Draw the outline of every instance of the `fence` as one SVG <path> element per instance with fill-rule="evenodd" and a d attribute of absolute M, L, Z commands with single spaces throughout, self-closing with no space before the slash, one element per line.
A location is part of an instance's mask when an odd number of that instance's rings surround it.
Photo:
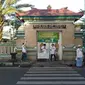
<path fill-rule="evenodd" d="M 9 42 L 7 43 L 0 43 L 0 60 L 6 60 L 11 58 L 11 57 L 10 53 L 14 52 L 14 47 L 15 45 L 13 43 Z"/>
<path fill-rule="evenodd" d="M 63 49 L 63 60 L 75 60 L 76 54 L 76 50 L 72 48 L 70 49 L 66 48 L 68 49 L 64 48 L 66 49 Z"/>

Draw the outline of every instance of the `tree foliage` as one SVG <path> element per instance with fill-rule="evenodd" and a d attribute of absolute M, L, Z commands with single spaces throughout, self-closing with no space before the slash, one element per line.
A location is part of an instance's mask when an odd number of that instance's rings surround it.
<path fill-rule="evenodd" d="M 17 7 L 18 8 L 25 7 L 31 7 L 32 5 L 27 4 L 19 5 L 15 6 L 15 4 L 19 1 L 21 0 L 0 0 L 0 41 L 2 37 L 2 30 L 5 19 L 4 21 L 5 18 L 3 17 L 8 14 L 12 14 L 18 11 Z"/>
<path fill-rule="evenodd" d="M 33 5 L 30 4 L 18 4 L 18 5 L 15 5 L 18 2 L 22 0 L 0 0 L 0 27 L 3 26 L 3 23 L 4 23 L 4 15 L 6 15 L 6 14 L 11 14 L 11 13 L 14 13 L 21 9 L 20 8 L 22 8 L 22 7 L 33 7 Z M 15 6 L 14 5 L 15 5 Z"/>

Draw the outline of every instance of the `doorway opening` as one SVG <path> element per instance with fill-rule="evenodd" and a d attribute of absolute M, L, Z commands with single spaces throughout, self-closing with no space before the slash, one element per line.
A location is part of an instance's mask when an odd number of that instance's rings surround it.
<path fill-rule="evenodd" d="M 58 54 L 59 56 L 59 32 L 49 31 L 38 31 L 37 34 L 37 48 L 38 46 L 37 55 L 38 53 L 37 59 L 50 59 L 51 49 L 52 44 L 54 44 L 55 48 L 56 46 L 56 51 L 55 56 L 56 54 L 56 59 L 60 59 L 59 58 Z M 44 50 L 44 48 L 45 48 L 45 49 Z"/>

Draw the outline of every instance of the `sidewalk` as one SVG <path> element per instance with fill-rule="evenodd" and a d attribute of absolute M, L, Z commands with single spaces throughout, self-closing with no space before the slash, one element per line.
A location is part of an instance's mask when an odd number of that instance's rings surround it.
<path fill-rule="evenodd" d="M 37 61 L 24 61 L 20 62 L 21 63 L 17 66 L 20 67 L 30 67 Z M 15 64 L 16 64 L 16 63 L 15 62 Z"/>
<path fill-rule="evenodd" d="M 77 62 L 70 60 L 66 61 L 68 60 L 64 60 L 60 62 L 65 65 L 66 65 L 70 66 L 69 65 L 75 66 L 75 63 Z"/>
<path fill-rule="evenodd" d="M 72 60 L 68 61 L 62 61 L 64 60 L 58 61 L 38 61 L 35 60 L 31 61 L 18 61 L 14 62 L 14 64 L 13 66 L 13 62 L 5 61 L 4 62 L 0 61 L 0 67 L 32 67 L 30 66 L 37 67 L 47 67 L 45 66 L 50 67 L 48 66 L 53 67 L 58 66 L 56 67 L 63 66 L 70 66 L 75 67 L 75 61 L 70 61 Z"/>
<path fill-rule="evenodd" d="M 62 61 L 64 60 L 60 61 L 59 60 L 57 61 L 46 61 L 42 60 L 44 61 L 37 61 L 34 65 L 33 63 L 33 67 L 60 67 L 71 66 L 75 66 L 75 62 L 73 61 Z"/>
<path fill-rule="evenodd" d="M 19 62 L 21 61 L 17 62 L 16 63 L 15 61 L 13 66 L 13 62 L 6 61 L 4 62 L 0 62 L 0 67 L 28 67 L 32 66 L 32 64 L 36 61 L 25 61 Z"/>

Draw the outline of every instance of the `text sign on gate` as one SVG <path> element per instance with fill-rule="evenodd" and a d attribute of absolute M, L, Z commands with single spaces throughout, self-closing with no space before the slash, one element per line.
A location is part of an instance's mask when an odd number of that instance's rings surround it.
<path fill-rule="evenodd" d="M 38 32 L 38 42 L 57 42 L 59 38 L 59 33 L 55 32 Z"/>
<path fill-rule="evenodd" d="M 43 24 L 45 25 L 39 25 L 41 24 L 37 25 L 33 25 L 33 28 L 36 29 L 66 29 L 66 25 L 62 25 L 60 24 L 56 25 L 58 24 L 47 25 Z"/>

